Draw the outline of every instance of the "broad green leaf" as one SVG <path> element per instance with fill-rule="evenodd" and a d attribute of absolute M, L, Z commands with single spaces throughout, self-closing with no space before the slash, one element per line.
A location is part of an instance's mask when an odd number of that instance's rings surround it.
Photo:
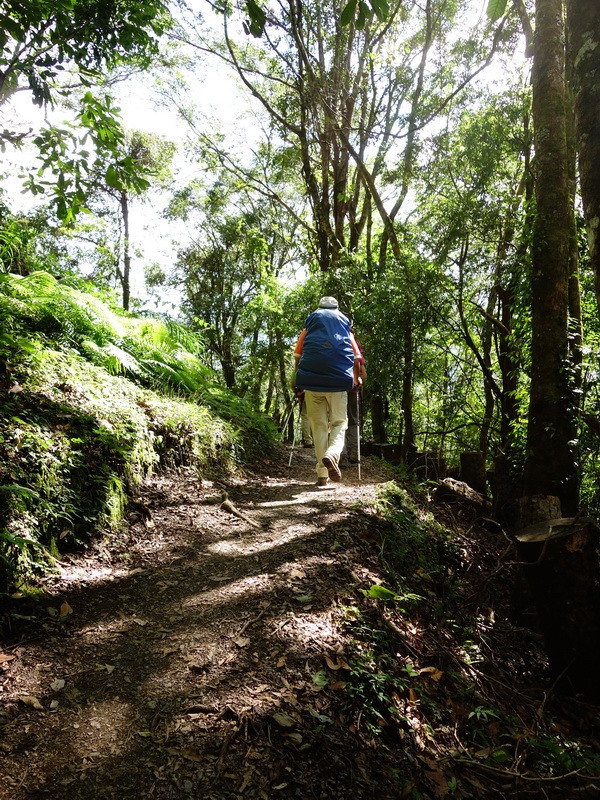
<path fill-rule="evenodd" d="M 365 590 L 364 593 L 367 596 L 376 599 L 390 600 L 391 599 L 397 599 L 398 595 L 394 592 L 390 590 L 383 586 L 375 584 L 371 586 L 369 590 Z"/>
<path fill-rule="evenodd" d="M 308 603 L 313 601 L 314 597 L 313 595 L 303 594 L 305 595 L 298 595 L 294 596 L 294 599 L 301 603 Z"/>
<path fill-rule="evenodd" d="M 349 0 L 342 10 L 340 18 L 340 22 L 342 26 L 347 26 L 352 20 L 355 14 L 358 0 Z"/>
<path fill-rule="evenodd" d="M 494 22 L 498 20 L 505 13 L 507 2 L 507 0 L 489 0 L 487 8 L 487 14 L 491 21 Z"/>
<path fill-rule="evenodd" d="M 247 0 L 246 7 L 249 17 L 249 30 L 252 35 L 257 38 L 262 35 L 266 21 L 266 11 L 254 0 Z"/>
<path fill-rule="evenodd" d="M 327 674 L 324 670 L 320 670 L 320 671 L 314 674 L 312 678 L 313 684 L 321 688 L 327 686 L 329 680 Z"/>
<path fill-rule="evenodd" d="M 121 182 L 119 179 L 118 173 L 116 169 L 112 164 L 107 169 L 105 174 L 105 178 L 107 185 L 113 188 L 117 189 L 121 189 Z"/>
<path fill-rule="evenodd" d="M 380 21 L 385 21 L 389 14 L 389 5 L 387 0 L 370 0 L 370 4 L 375 14 Z"/>

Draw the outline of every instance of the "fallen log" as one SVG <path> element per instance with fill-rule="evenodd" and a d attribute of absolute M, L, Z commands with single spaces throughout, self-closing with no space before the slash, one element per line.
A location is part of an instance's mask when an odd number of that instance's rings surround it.
<path fill-rule="evenodd" d="M 492 505 L 490 499 L 475 490 L 463 482 L 452 478 L 445 478 L 436 486 L 435 493 L 436 500 L 443 502 L 448 502 L 462 500 L 466 500 L 471 503 L 479 506 L 487 511 L 491 510 Z"/>

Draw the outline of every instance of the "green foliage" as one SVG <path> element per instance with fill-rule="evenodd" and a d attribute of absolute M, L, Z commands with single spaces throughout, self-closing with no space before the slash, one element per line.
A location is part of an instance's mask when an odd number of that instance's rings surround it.
<path fill-rule="evenodd" d="M 424 614 L 429 602 L 428 598 L 422 596 L 422 587 L 436 585 L 436 592 L 452 594 L 453 584 L 448 572 L 448 566 L 456 557 L 450 535 L 412 498 L 407 489 L 393 481 L 382 485 L 378 493 L 376 508 L 387 524 L 382 540 L 381 554 L 389 573 L 395 580 L 395 587 L 390 590 L 404 604 L 416 604 Z"/>
<path fill-rule="evenodd" d="M 425 598 L 417 594 L 406 592 L 401 593 L 393 591 L 382 585 L 374 584 L 367 590 L 362 590 L 366 597 L 378 600 L 387 601 L 393 601 L 398 604 L 417 603 Z"/>
<path fill-rule="evenodd" d="M 156 50 L 157 38 L 164 30 L 166 19 L 166 6 L 159 0 L 151 0 L 142 4 L 129 0 L 116 4 L 108 4 L 102 0 L 28 0 L 27 4 L 15 0 L 6 0 L 0 12 L 0 66 L 3 76 L 3 85 L 0 103 L 25 85 L 32 94 L 33 103 L 41 106 L 52 101 L 58 80 L 67 66 L 75 64 L 88 76 L 96 70 L 116 65 L 124 59 L 148 57 Z"/>
<path fill-rule="evenodd" d="M 60 3 L 38 0 L 26 3 L 7 0 L 0 12 L 0 73 L 2 77 L 0 106 L 18 91 L 28 90 L 35 105 L 45 106 L 61 98 L 72 100 L 74 93 L 73 77 L 77 76 L 84 93 L 76 125 L 46 126 L 33 140 L 39 151 L 41 164 L 37 174 L 29 176 L 26 185 L 35 194 L 50 192 L 59 220 L 69 223 L 84 207 L 95 164 L 111 154 L 112 162 L 105 167 L 105 179 L 111 185 L 120 187 L 124 183 L 138 191 L 148 184 L 135 161 L 118 154 L 123 136 L 117 110 L 109 97 L 97 98 L 89 88 L 94 82 L 102 84 L 106 72 L 123 63 L 146 64 L 157 51 L 158 38 L 168 26 L 167 6 L 159 0 L 151 0 L 142 4 L 130 0 L 110 5 L 101 0 L 66 0 Z M 5 129 L 0 138 L 2 145 L 7 141 L 19 144 L 26 134 Z M 41 179 L 45 171 L 52 174 L 52 179 Z"/>
<path fill-rule="evenodd" d="M 349 608 L 346 612 L 345 624 L 350 637 L 350 647 L 349 658 L 351 669 L 347 682 L 348 697 L 354 702 L 358 702 L 364 714 L 364 719 L 370 733 L 377 735 L 391 714 L 397 714 L 393 698 L 394 693 L 404 694 L 408 688 L 410 680 L 407 674 L 398 675 L 391 650 L 391 642 L 386 634 L 355 608 Z"/>
<path fill-rule="evenodd" d="M 487 10 L 487 14 L 491 21 L 494 22 L 501 18 L 505 12 L 507 4 L 507 0 L 488 0 Z"/>
<path fill-rule="evenodd" d="M 375 15 L 380 21 L 384 21 L 388 18 L 390 10 L 387 0 L 368 0 L 368 3 L 361 0 L 349 0 L 343 8 L 340 17 L 340 23 L 343 27 L 349 25 L 354 20 L 355 27 L 360 30 L 364 28 L 367 22 Z"/>
<path fill-rule="evenodd" d="M 456 525 L 456 545 L 447 542 L 451 534 L 435 523 L 426 507 L 427 499 L 391 483 L 387 485 L 373 509 L 379 520 L 377 529 L 382 536 L 385 585 L 363 591 L 364 603 L 344 609 L 345 656 L 350 669 L 344 673 L 348 698 L 347 713 L 362 736 L 373 746 L 384 746 L 390 741 L 436 753 L 444 766 L 439 771 L 452 793 L 461 796 L 465 765 L 471 764 L 501 782 L 512 776 L 526 775 L 530 789 L 538 791 L 550 781 L 566 780 L 576 772 L 597 776 L 600 760 L 577 727 L 556 721 L 544 706 L 544 693 L 530 694 L 531 638 L 521 640 L 525 650 L 519 658 L 519 631 L 504 621 L 503 600 L 493 597 L 494 611 L 483 618 L 479 612 L 489 601 L 481 595 L 481 587 L 491 581 L 483 559 L 457 550 L 466 546 L 470 537 Z M 413 573 L 408 582 L 425 598 L 407 608 L 395 606 L 394 588 L 399 571 Z M 489 540 L 481 544 L 482 552 L 491 546 L 490 573 L 497 578 L 497 560 L 505 546 Z M 449 569 L 454 573 L 451 586 L 443 577 Z M 514 680 L 522 687 L 517 697 L 513 691 Z M 436 606 L 444 612 L 430 616 Z M 499 797 L 505 789 L 497 784 Z M 568 796 L 568 784 L 561 789 Z"/>
<path fill-rule="evenodd" d="M 39 156 L 40 167 L 26 178 L 26 187 L 34 196 L 49 192 L 59 220 L 67 225 L 73 223 L 79 212 L 86 208 L 88 194 L 95 183 L 98 173 L 102 173 L 105 185 L 118 190 L 126 190 L 132 193 L 142 193 L 149 188 L 149 170 L 142 160 L 135 158 L 125 150 L 125 133 L 120 124 L 120 109 L 115 107 L 110 96 L 96 97 L 90 90 L 83 95 L 78 116 L 74 123 L 66 123 L 62 126 L 48 126 L 41 130 L 34 140 Z"/>
<path fill-rule="evenodd" d="M 251 34 L 255 37 L 260 37 L 263 33 L 267 17 L 264 8 L 254 0 L 246 0 L 246 7 L 248 14 L 248 19 L 245 23 L 245 28 L 246 32 Z"/>
<path fill-rule="evenodd" d="M 99 531 L 113 531 L 122 519 L 128 496 L 135 492 L 143 478 L 158 467 L 188 465 L 201 473 L 230 472 L 243 460 L 268 453 L 277 435 L 272 425 L 241 400 L 228 394 L 201 360 L 202 346 L 200 339 L 172 321 L 126 314 L 110 306 L 97 295 L 77 289 L 40 272 L 28 276 L 0 275 L 0 311 L 6 324 L 0 338 L 0 369 L 9 391 L 0 397 L 0 556 L 2 572 L 9 581 L 47 566 L 48 554 L 87 544 Z"/>

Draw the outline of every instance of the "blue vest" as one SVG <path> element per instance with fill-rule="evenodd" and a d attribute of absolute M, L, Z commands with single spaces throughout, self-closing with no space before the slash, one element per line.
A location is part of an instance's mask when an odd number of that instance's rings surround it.
<path fill-rule="evenodd" d="M 354 380 L 353 373 L 354 353 L 350 338 L 350 324 L 348 319 L 336 309 L 325 309 L 319 308 L 307 317 L 305 324 L 306 332 L 301 356 L 296 374 L 295 383 L 298 388 L 319 392 L 340 392 L 349 391 L 353 388 Z"/>

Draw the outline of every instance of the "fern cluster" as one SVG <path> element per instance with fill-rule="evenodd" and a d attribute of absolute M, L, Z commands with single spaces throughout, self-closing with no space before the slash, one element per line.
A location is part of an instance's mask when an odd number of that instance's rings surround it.
<path fill-rule="evenodd" d="M 202 361 L 202 341 L 187 329 L 170 320 L 124 313 L 94 291 L 86 292 L 40 271 L 27 276 L 0 275 L 0 445 L 0 577 L 7 585 L 36 569 L 43 569 L 62 548 L 83 545 L 100 532 L 111 531 L 123 515 L 128 495 L 134 494 L 142 479 L 157 467 L 189 465 L 201 473 L 229 470 L 270 450 L 277 436 L 273 425 L 220 385 L 216 376 Z"/>

